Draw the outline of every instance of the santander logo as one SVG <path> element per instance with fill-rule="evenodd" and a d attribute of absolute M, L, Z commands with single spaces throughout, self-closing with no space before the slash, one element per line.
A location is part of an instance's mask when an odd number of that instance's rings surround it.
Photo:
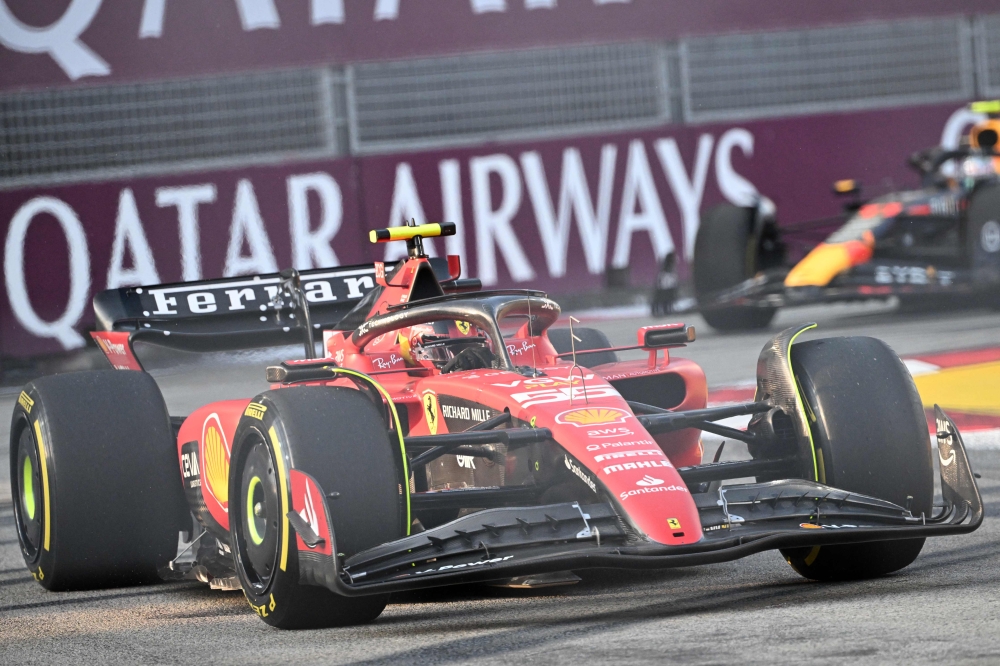
<path fill-rule="evenodd" d="M 659 479 L 649 476 L 651 475 L 645 475 L 644 477 L 636 482 L 636 485 L 644 487 L 657 486 L 661 485 L 665 482 L 661 479 Z"/>

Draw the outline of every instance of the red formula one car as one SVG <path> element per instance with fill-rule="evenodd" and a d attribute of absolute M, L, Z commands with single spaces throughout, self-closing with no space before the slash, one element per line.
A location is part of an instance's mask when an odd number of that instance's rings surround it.
<path fill-rule="evenodd" d="M 107 291 L 94 298 L 101 331 L 93 334 L 116 370 L 46 376 L 25 386 L 14 412 L 10 449 L 17 530 L 25 561 L 37 580 L 49 590 L 106 586 L 173 577 L 195 578 L 221 589 L 241 589 L 264 622 L 289 629 L 368 622 L 382 613 L 391 592 L 488 580 L 528 586 L 569 580 L 572 570 L 597 567 L 655 569 L 725 561 L 777 548 L 800 574 L 818 581 L 876 576 L 903 568 L 917 557 L 925 537 L 971 532 L 982 523 L 983 505 L 957 429 L 941 410 L 937 415 L 942 496 L 935 500 L 931 444 L 921 403 L 905 367 L 884 343 L 870 338 L 830 338 L 792 344 L 807 325 L 781 332 L 760 352 L 756 401 L 706 409 L 706 381 L 699 366 L 670 352 L 696 338 L 682 323 L 641 328 L 635 346 L 613 349 L 597 331 L 553 329 L 561 309 L 543 293 L 525 290 L 481 291 L 477 280 L 462 280 L 458 258 L 427 259 L 420 239 L 455 232 L 452 224 L 373 230 L 372 241 L 406 241 L 410 257 L 391 268 L 383 264 Z M 133 353 L 141 342 L 198 350 L 279 344 L 304 340 L 306 358 L 266 368 L 271 390 L 246 399 L 212 402 L 186 416 L 169 416 L 157 386 Z M 701 431 L 748 443 L 749 459 L 702 464 Z M 753 416 L 745 431 L 717 423 L 740 414 Z M 641 360 L 617 361 L 623 348 L 645 352 Z M 314 358 L 316 332 L 322 332 L 323 358 Z M 751 477 L 757 482 L 721 484 Z"/>

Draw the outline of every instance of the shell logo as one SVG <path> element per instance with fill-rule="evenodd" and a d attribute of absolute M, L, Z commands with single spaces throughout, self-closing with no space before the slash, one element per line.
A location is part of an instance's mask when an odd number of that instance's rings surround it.
<path fill-rule="evenodd" d="M 207 418 L 203 427 L 202 441 L 203 445 L 202 462 L 205 476 L 206 486 L 209 492 L 219 503 L 224 511 L 228 511 L 228 494 L 230 454 L 230 449 L 224 435 L 221 423 L 217 414 L 213 413 Z"/>
<path fill-rule="evenodd" d="M 623 409 L 604 407 L 574 409 L 560 413 L 556 418 L 556 422 L 562 424 L 571 424 L 577 427 L 586 427 L 605 424 L 622 423 L 631 415 Z"/>

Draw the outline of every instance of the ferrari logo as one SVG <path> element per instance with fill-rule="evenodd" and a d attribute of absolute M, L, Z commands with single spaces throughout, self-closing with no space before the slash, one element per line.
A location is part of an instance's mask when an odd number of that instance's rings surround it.
<path fill-rule="evenodd" d="M 432 392 L 423 393 L 423 403 L 425 420 L 429 431 L 432 436 L 438 433 L 438 399 L 436 394 Z"/>
<path fill-rule="evenodd" d="M 470 323 L 464 321 L 456 320 L 455 323 L 458 330 L 463 336 L 470 334 L 471 327 Z"/>
<path fill-rule="evenodd" d="M 670 518 L 667 520 L 669 528 L 677 530 L 681 528 L 681 524 L 679 520 L 675 518 Z"/>

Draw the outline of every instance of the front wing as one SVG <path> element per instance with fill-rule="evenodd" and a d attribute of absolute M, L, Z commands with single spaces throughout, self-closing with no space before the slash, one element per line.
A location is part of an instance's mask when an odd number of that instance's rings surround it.
<path fill-rule="evenodd" d="M 956 425 L 938 408 L 937 420 L 943 503 L 932 515 L 912 515 L 908 509 L 886 501 L 798 479 L 729 486 L 695 496 L 705 536 L 696 545 L 668 546 L 651 543 L 632 529 L 610 504 L 565 503 L 543 506 L 503 508 L 476 512 L 442 526 L 370 549 L 343 560 L 337 558 L 333 531 L 325 505 L 322 511 L 330 547 L 293 511 L 289 512 L 290 524 L 298 533 L 300 582 L 322 586 L 347 597 L 501 579 L 557 571 L 595 568 L 662 569 L 730 561 L 767 550 L 962 534 L 976 530 L 983 520 L 983 504 Z"/>
<path fill-rule="evenodd" d="M 715 293 L 695 303 L 690 299 L 679 301 L 671 308 L 672 312 L 700 311 L 737 306 L 769 308 L 814 304 L 887 298 L 891 296 L 915 296 L 944 294 L 970 296 L 996 289 L 1000 276 L 994 273 L 967 269 L 937 270 L 927 267 L 925 263 L 911 265 L 898 262 L 873 261 L 856 267 L 837 277 L 828 286 L 785 287 L 784 282 L 788 270 L 776 270 L 762 273 L 731 288 Z"/>

